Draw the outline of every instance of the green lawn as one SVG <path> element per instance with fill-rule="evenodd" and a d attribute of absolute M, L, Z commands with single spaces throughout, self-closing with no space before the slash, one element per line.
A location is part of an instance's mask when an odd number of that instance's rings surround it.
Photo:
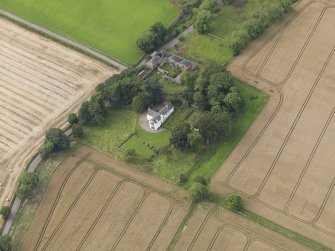
<path fill-rule="evenodd" d="M 102 0 L 98 1 L 88 0 L 58 0 L 54 1 L 46 0 L 0 0 L 0 8 L 7 10 L 12 13 L 31 21 L 50 30 L 85 44 L 98 50 L 122 62 L 129 64 L 134 64 L 140 59 L 143 54 L 136 46 L 136 39 L 153 24 L 159 21 L 167 26 L 178 16 L 178 7 L 168 0 Z"/>
<path fill-rule="evenodd" d="M 148 147 L 144 141 L 136 135 L 134 135 L 122 145 L 122 149 L 129 150 L 134 150 L 136 155 L 142 160 L 144 160 L 150 158 L 154 153 L 154 151 Z"/>
<path fill-rule="evenodd" d="M 120 151 L 119 146 L 135 131 L 137 115 L 136 113 L 128 109 L 120 109 L 122 110 L 111 111 L 108 115 L 106 121 L 100 126 L 88 126 L 84 128 L 84 135 L 80 142 L 84 144 L 90 145 L 97 149 L 101 150 L 119 159 L 122 159 L 122 151 Z"/>
<path fill-rule="evenodd" d="M 177 47 L 183 47 L 186 49 L 185 54 L 188 57 L 201 63 L 205 63 L 226 64 L 232 59 L 233 53 L 229 46 L 229 39 L 232 33 L 239 28 L 242 23 L 247 20 L 251 13 L 257 9 L 262 4 L 272 2 L 268 0 L 247 0 L 243 7 L 239 7 L 232 5 L 223 5 L 218 13 L 215 14 L 210 21 L 210 26 L 209 33 L 215 36 L 212 36 L 207 34 L 201 35 L 195 31 L 185 37 L 185 40 L 179 43 Z"/>

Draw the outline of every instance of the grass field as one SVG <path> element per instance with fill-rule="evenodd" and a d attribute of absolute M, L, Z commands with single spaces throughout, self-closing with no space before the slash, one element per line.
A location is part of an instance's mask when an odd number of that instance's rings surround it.
<path fill-rule="evenodd" d="M 70 0 L 47 1 L 39 0 L 1 0 L 0 7 L 10 12 L 60 34 L 85 44 L 98 50 L 118 60 L 127 64 L 134 64 L 140 59 L 143 54 L 136 46 L 136 39 L 153 24 L 159 21 L 167 26 L 178 16 L 178 7 L 168 0 L 126 0 L 122 1 L 116 0 L 102 0 L 98 2 L 91 0 L 80 0 L 82 1 Z"/>
<path fill-rule="evenodd" d="M 99 126 L 89 126 L 84 128 L 84 135 L 80 142 L 84 144 L 90 145 L 105 152 L 114 156 L 119 159 L 123 158 L 122 157 L 122 153 L 118 147 L 135 131 L 136 121 L 137 115 L 130 110 L 126 109 L 111 111 L 108 115 L 106 120 L 103 125 Z"/>
<path fill-rule="evenodd" d="M 195 31 L 186 36 L 185 40 L 178 44 L 178 46 L 186 48 L 185 54 L 192 59 L 205 63 L 226 64 L 232 59 L 233 53 L 229 46 L 229 38 L 233 32 L 239 28 L 243 22 L 247 20 L 251 13 L 257 9 L 259 5 L 271 1 L 263 0 L 249 0 L 241 7 L 230 5 L 223 5 L 218 13 L 216 13 L 210 22 L 210 28 L 208 33 L 215 36 L 207 35 L 200 35 Z"/>

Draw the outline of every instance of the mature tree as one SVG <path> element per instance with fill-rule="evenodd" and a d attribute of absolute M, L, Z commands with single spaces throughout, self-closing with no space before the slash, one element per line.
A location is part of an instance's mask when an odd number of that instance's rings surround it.
<path fill-rule="evenodd" d="M 217 123 L 210 117 L 201 117 L 197 123 L 196 122 L 195 128 L 198 129 L 200 134 L 202 135 L 203 141 L 209 144 L 213 143 L 217 141 L 219 137 L 219 129 Z"/>
<path fill-rule="evenodd" d="M 170 102 L 173 106 L 178 107 L 182 105 L 182 101 L 180 97 L 178 96 L 180 95 L 172 95 L 174 96 L 170 97 Z"/>
<path fill-rule="evenodd" d="M 208 198 L 208 190 L 207 186 L 204 185 L 197 182 L 196 182 L 192 184 L 189 190 L 189 194 L 192 199 L 194 203 L 200 202 Z"/>
<path fill-rule="evenodd" d="M 79 124 L 74 124 L 72 127 L 72 133 L 73 137 L 77 138 L 81 138 L 83 135 L 83 129 L 81 125 Z"/>
<path fill-rule="evenodd" d="M 250 36 L 247 30 L 243 29 L 238 30 L 233 32 L 231 37 L 229 43 L 230 48 L 233 50 L 234 55 L 238 55 L 248 44 L 250 40 Z"/>
<path fill-rule="evenodd" d="M 190 126 L 188 123 L 184 123 L 175 127 L 171 132 L 171 136 L 170 141 L 173 146 L 178 149 L 184 149 L 188 148 L 188 135 L 191 131 Z"/>
<path fill-rule="evenodd" d="M 162 88 L 157 78 L 151 77 L 153 78 L 149 78 L 144 81 L 140 89 L 140 93 L 141 93 L 145 96 L 146 106 L 147 107 L 148 107 L 153 104 L 159 104 L 164 100 Z"/>
<path fill-rule="evenodd" d="M 68 120 L 68 121 L 71 125 L 79 122 L 79 119 L 77 115 L 78 114 L 72 113 L 70 115 L 69 113 Z"/>
<path fill-rule="evenodd" d="M 0 251 L 10 251 L 11 249 L 11 237 L 8 235 L 3 235 L 1 236 L 0 237 Z"/>
<path fill-rule="evenodd" d="M 208 31 L 209 27 L 209 21 L 211 17 L 211 12 L 207 10 L 200 10 L 197 14 L 194 25 L 197 31 L 201 34 L 205 33 Z"/>
<path fill-rule="evenodd" d="M 233 84 L 233 80 L 232 75 L 228 72 L 219 72 L 211 75 L 210 80 L 210 84 L 208 88 L 208 89 L 213 88 L 215 88 L 213 92 L 214 93 L 209 93 L 209 96 L 215 96 L 215 90 L 217 94 L 220 92 L 221 92 L 227 93 L 230 87 L 231 88 Z"/>
<path fill-rule="evenodd" d="M 226 199 L 226 203 L 228 208 L 235 211 L 241 211 L 243 209 L 243 205 L 242 198 L 238 195 L 234 195 L 236 194 L 232 195 L 231 195 L 227 198 Z"/>
<path fill-rule="evenodd" d="M 69 140 L 63 133 L 61 129 L 57 128 L 52 128 L 47 131 L 46 136 L 45 143 L 51 142 L 54 146 L 54 150 L 57 151 L 64 150 L 69 148 Z"/>
<path fill-rule="evenodd" d="M 243 102 L 242 98 L 239 93 L 228 93 L 225 97 L 224 102 L 229 110 L 234 111 L 238 110 L 243 104 Z"/>
<path fill-rule="evenodd" d="M 102 124 L 105 120 L 105 119 L 107 112 L 103 102 L 101 99 L 96 99 L 98 100 L 92 100 L 89 102 L 88 111 L 90 115 L 91 121 L 89 122 L 93 122 L 91 123 L 99 125 Z"/>
<path fill-rule="evenodd" d="M 193 131 L 187 135 L 188 139 L 188 144 L 191 150 L 195 151 L 199 149 L 199 147 L 203 141 L 203 139 L 200 133 L 196 131 Z"/>
<path fill-rule="evenodd" d="M 19 182 L 19 186 L 17 190 L 17 196 L 22 200 L 30 199 L 32 194 L 33 189 L 37 186 L 38 182 L 38 176 L 34 173 L 24 172 L 22 176 L 20 177 Z"/>
<path fill-rule="evenodd" d="M 220 135 L 226 136 L 227 137 L 231 135 L 233 131 L 234 125 L 233 119 L 230 113 L 224 108 L 219 105 L 215 106 L 213 106 L 211 110 L 211 117 L 216 123 L 217 124 Z"/>
<path fill-rule="evenodd" d="M 132 103 L 132 108 L 136 113 L 140 113 L 144 111 L 146 108 L 145 100 L 144 99 L 144 95 L 140 95 L 142 94 L 139 95 L 134 97 Z"/>
<path fill-rule="evenodd" d="M 206 98 L 200 90 L 196 92 L 195 92 L 193 96 L 194 104 L 196 106 L 200 109 L 203 110 L 207 110 L 209 104 L 208 103 Z"/>
<path fill-rule="evenodd" d="M 3 206 L 0 211 L 0 213 L 5 221 L 6 220 L 7 220 L 10 215 L 11 211 L 11 207 L 9 206 Z"/>
<path fill-rule="evenodd" d="M 167 30 L 163 25 L 163 24 L 159 22 L 157 23 L 156 23 L 146 32 L 137 40 L 137 46 L 142 50 L 147 53 L 150 53 L 160 46 L 164 42 L 164 38 L 167 32 Z"/>
<path fill-rule="evenodd" d="M 40 149 L 39 152 L 41 155 L 42 159 L 47 159 L 53 152 L 54 154 L 55 149 L 55 145 L 50 141 L 46 141 Z"/>
<path fill-rule="evenodd" d="M 185 184 L 188 179 L 188 176 L 186 174 L 182 173 L 181 175 L 180 173 L 179 180 L 179 184 L 181 185 Z"/>
<path fill-rule="evenodd" d="M 79 111 L 79 114 L 78 115 L 80 123 L 84 124 L 88 124 L 90 122 L 91 118 L 89 110 L 89 106 L 90 102 L 88 101 L 84 101 L 86 102 L 83 102 Z"/>

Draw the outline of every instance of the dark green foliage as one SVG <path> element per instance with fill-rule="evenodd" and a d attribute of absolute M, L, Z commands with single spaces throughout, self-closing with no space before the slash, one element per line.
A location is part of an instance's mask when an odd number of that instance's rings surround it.
<path fill-rule="evenodd" d="M 179 184 L 181 185 L 186 183 L 188 179 L 188 176 L 186 174 L 182 173 L 181 175 L 180 173 L 179 180 Z"/>
<path fill-rule="evenodd" d="M 232 35 L 230 39 L 230 47 L 233 51 L 234 55 L 238 55 L 244 48 L 246 48 L 250 41 L 254 39 L 260 35 L 267 28 L 274 22 L 281 18 L 285 12 L 289 11 L 292 7 L 292 0 L 276 0 L 266 4 L 253 13 L 252 13 L 251 17 L 246 20 L 239 30 L 235 31 Z"/>
<path fill-rule="evenodd" d="M 199 7 L 200 3 L 201 5 L 201 0 L 184 0 L 181 5 L 183 15 L 188 15 L 192 13 L 193 9 Z"/>
<path fill-rule="evenodd" d="M 191 150 L 196 151 L 198 150 L 203 142 L 203 140 L 202 136 L 199 132 L 195 131 L 193 131 L 187 135 L 188 139 L 188 144 Z"/>
<path fill-rule="evenodd" d="M 243 209 L 242 198 L 238 195 L 234 195 L 236 194 L 232 195 L 231 195 L 226 198 L 226 203 L 228 208 L 234 211 L 241 211 Z"/>
<path fill-rule="evenodd" d="M 154 25 L 137 40 L 137 46 L 146 53 L 150 53 L 163 44 L 165 35 L 167 34 L 167 30 L 163 25 L 162 23 L 155 23 Z"/>
<path fill-rule="evenodd" d="M 10 215 L 11 211 L 11 207 L 9 206 L 3 206 L 0 211 L 0 213 L 5 221 L 6 220 L 7 220 Z"/>
<path fill-rule="evenodd" d="M 81 138 L 83 135 L 83 130 L 82 125 L 78 124 L 74 124 L 72 127 L 72 133 L 73 137 L 77 138 Z"/>
<path fill-rule="evenodd" d="M 28 173 L 30 172 L 25 171 L 19 180 L 19 186 L 17 190 L 17 196 L 22 200 L 30 199 L 32 194 L 33 189 L 37 186 L 38 182 L 38 178 L 37 174 L 33 173 Z"/>
<path fill-rule="evenodd" d="M 77 115 L 78 114 L 72 113 L 70 115 L 69 113 L 68 120 L 68 121 L 71 125 L 79 122 L 79 119 Z"/>
<path fill-rule="evenodd" d="M 54 144 L 51 141 L 47 141 L 47 143 L 46 141 L 40 149 L 39 152 L 41 155 L 42 159 L 47 159 L 51 154 L 55 152 L 55 148 Z"/>
<path fill-rule="evenodd" d="M 83 102 L 79 111 L 79 114 L 78 115 L 80 123 L 85 125 L 86 124 L 90 121 L 90 114 L 88 110 L 89 106 L 89 101 L 84 101 L 86 102 Z"/>
<path fill-rule="evenodd" d="M 203 117 L 199 119 L 199 121 L 195 124 L 195 128 L 200 131 L 198 132 L 202 135 L 203 141 L 204 142 L 205 142 L 208 144 L 216 143 L 219 138 L 219 126 L 214 120 L 209 117 Z"/>
<path fill-rule="evenodd" d="M 64 150 L 69 148 L 69 142 L 68 138 L 64 135 L 61 129 L 57 128 L 52 128 L 48 130 L 46 134 L 45 144 L 49 142 L 51 142 L 54 146 L 54 151 L 59 151 Z"/>
<path fill-rule="evenodd" d="M 0 251 L 10 251 L 11 249 L 11 237 L 8 235 L 4 235 L 6 236 L 0 236 Z"/>
<path fill-rule="evenodd" d="M 182 105 L 182 101 L 180 97 L 178 95 L 174 95 L 170 98 L 170 102 L 174 107 L 178 107 Z"/>
<path fill-rule="evenodd" d="M 211 118 L 215 121 L 217 125 L 219 130 L 219 134 L 222 136 L 229 137 L 232 133 L 234 128 L 234 124 L 233 119 L 230 113 L 225 110 L 225 109 L 218 105 L 217 106 L 213 106 L 211 110 L 212 115 Z"/>
<path fill-rule="evenodd" d="M 189 190 L 189 194 L 192 199 L 194 203 L 197 203 L 202 201 L 208 198 L 208 190 L 207 186 L 204 185 L 196 182 L 192 184 Z"/>
<path fill-rule="evenodd" d="M 211 17 L 211 12 L 207 10 L 201 10 L 197 13 L 194 25 L 197 31 L 201 34 L 205 33 L 208 31 L 209 27 L 209 21 Z"/>
<path fill-rule="evenodd" d="M 136 113 L 140 113 L 144 111 L 146 107 L 144 97 L 144 95 L 139 95 L 135 97 L 134 96 L 132 103 L 132 108 Z"/>
<path fill-rule="evenodd" d="M 194 178 L 194 181 L 203 185 L 207 185 L 208 182 L 207 181 L 204 177 L 200 176 L 198 176 Z"/>
<path fill-rule="evenodd" d="M 190 126 L 188 123 L 184 123 L 177 126 L 171 131 L 171 135 L 170 142 L 176 149 L 180 149 L 182 150 L 188 148 L 188 135 L 191 131 Z"/>
<path fill-rule="evenodd" d="M 233 92 L 235 93 L 228 93 L 224 99 L 224 102 L 226 106 L 229 110 L 234 111 L 238 110 L 243 104 L 243 102 L 242 98 L 239 93 Z"/>
<path fill-rule="evenodd" d="M 125 154 L 125 161 L 128 162 L 134 162 L 136 159 L 136 154 L 134 149 L 128 149 Z"/>

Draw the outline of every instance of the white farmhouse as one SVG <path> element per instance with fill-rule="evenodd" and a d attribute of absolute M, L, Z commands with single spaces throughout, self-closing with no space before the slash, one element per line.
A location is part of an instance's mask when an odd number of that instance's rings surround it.
<path fill-rule="evenodd" d="M 149 122 L 149 125 L 152 130 L 158 130 L 160 127 L 168 117 L 172 114 L 174 110 L 174 106 L 170 105 L 172 104 L 167 104 L 158 112 L 155 111 L 149 108 L 147 114 L 147 118 Z"/>

